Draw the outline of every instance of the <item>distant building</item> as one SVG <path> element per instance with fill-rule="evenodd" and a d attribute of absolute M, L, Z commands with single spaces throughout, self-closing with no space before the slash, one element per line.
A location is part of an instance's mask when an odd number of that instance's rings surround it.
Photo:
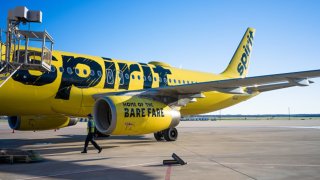
<path fill-rule="evenodd" d="M 0 120 L 7 120 L 7 116 L 0 116 Z"/>
<path fill-rule="evenodd" d="M 196 116 L 191 116 L 183 117 L 182 116 L 181 121 L 213 121 L 217 120 L 217 118 L 213 116 L 203 115 L 200 115 Z"/>

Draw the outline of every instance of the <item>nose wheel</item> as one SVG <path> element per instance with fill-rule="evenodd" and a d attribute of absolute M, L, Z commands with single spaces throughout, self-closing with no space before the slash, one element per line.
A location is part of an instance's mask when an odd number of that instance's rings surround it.
<path fill-rule="evenodd" d="M 164 141 L 162 140 L 171 141 L 176 141 L 178 136 L 178 132 L 176 128 L 167 128 L 169 129 L 165 129 L 165 130 L 154 133 L 154 136 L 157 141 Z"/>

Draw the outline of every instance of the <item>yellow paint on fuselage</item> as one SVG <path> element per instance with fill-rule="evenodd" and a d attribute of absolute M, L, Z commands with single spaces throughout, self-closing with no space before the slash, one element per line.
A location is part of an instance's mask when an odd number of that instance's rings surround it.
<path fill-rule="evenodd" d="M 105 60 L 101 57 L 84 55 L 58 51 L 54 51 L 53 56 L 57 59 L 51 63 L 56 68 L 57 76 L 53 82 L 40 86 L 36 86 L 32 84 L 24 84 L 11 78 L 4 86 L 0 88 L 0 115 L 16 116 L 17 115 L 46 115 L 61 114 L 69 116 L 85 116 L 91 113 L 95 101 L 92 96 L 99 93 L 105 93 L 119 91 L 124 91 L 124 89 L 119 89 L 120 78 L 116 72 L 114 88 L 108 89 L 103 87 L 106 82 L 106 68 L 104 62 Z M 62 55 L 67 56 L 87 58 L 98 63 L 102 70 L 100 80 L 95 86 L 87 88 L 85 87 L 79 88 L 72 85 L 70 92 L 70 96 L 68 100 L 58 99 L 56 97 L 62 78 L 62 73 L 60 69 L 63 65 Z M 256 95 L 234 95 L 222 93 L 214 91 L 203 93 L 207 97 L 198 99 L 197 102 L 190 103 L 181 109 L 182 116 L 186 115 L 207 113 L 221 109 L 238 103 L 248 99 Z M 171 70 L 171 74 L 167 74 L 167 81 L 169 86 L 180 85 L 217 80 L 228 79 L 224 75 L 218 74 L 205 73 L 165 66 L 164 68 Z M 132 64 L 138 64 L 140 71 L 135 71 L 130 74 L 130 82 L 128 90 L 136 90 L 143 89 L 143 84 L 144 80 L 148 81 L 148 77 L 144 77 L 141 65 L 134 62 L 112 59 L 115 64 L 116 71 L 120 72 L 118 63 L 125 63 L 129 66 Z M 91 70 L 89 66 L 84 64 L 77 64 L 78 77 L 88 77 Z M 152 88 L 159 87 L 159 75 L 152 70 L 151 72 L 153 76 Z M 29 71 L 30 75 L 38 76 L 42 74 L 41 72 Z M 152 64 L 148 64 L 151 69 L 157 67 Z M 76 69 L 72 69 L 72 73 L 76 73 Z M 87 70 L 87 74 L 83 73 Z"/>

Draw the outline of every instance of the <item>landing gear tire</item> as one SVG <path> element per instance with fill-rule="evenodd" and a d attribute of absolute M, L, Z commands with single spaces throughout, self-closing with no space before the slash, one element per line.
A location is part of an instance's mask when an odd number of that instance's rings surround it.
<path fill-rule="evenodd" d="M 102 137 L 108 137 L 111 135 L 107 135 L 100 132 L 95 128 L 95 138 Z"/>
<path fill-rule="evenodd" d="M 163 141 L 164 140 L 164 136 L 162 131 L 154 133 L 154 136 L 157 141 Z"/>
<path fill-rule="evenodd" d="M 176 128 L 171 128 L 167 129 L 163 131 L 164 139 L 167 141 L 176 141 L 176 140 L 178 136 L 178 132 Z"/>

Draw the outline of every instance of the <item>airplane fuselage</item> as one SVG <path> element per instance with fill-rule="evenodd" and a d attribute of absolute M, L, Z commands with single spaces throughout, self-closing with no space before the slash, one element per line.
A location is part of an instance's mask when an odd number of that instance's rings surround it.
<path fill-rule="evenodd" d="M 91 113 L 95 100 L 92 96 L 95 94 L 122 91 L 131 90 L 138 90 L 168 86 L 189 84 L 210 81 L 226 79 L 231 78 L 222 75 L 186 70 L 172 67 L 167 64 L 159 62 L 139 63 L 121 60 L 56 51 L 53 50 L 52 67 L 50 72 L 41 73 L 40 71 L 26 70 L 18 70 L 13 76 L 0 90 L 0 115 L 16 116 L 19 115 L 43 115 L 60 114 L 79 117 L 86 116 Z M 227 94 L 215 91 L 204 92 L 205 98 L 198 98 L 196 102 L 190 103 L 181 109 L 182 116 L 196 114 L 207 113 L 228 107 L 248 99 L 257 94 L 245 95 L 241 95 Z M 30 59 L 38 59 L 35 56 Z"/>

